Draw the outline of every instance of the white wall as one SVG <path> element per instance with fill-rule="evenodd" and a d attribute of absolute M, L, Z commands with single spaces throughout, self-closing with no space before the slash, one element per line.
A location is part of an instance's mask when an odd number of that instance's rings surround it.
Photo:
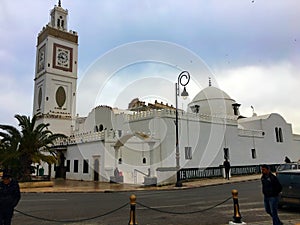
<path fill-rule="evenodd" d="M 185 168 L 216 167 L 224 163 L 224 147 L 229 149 L 229 158 L 232 166 L 253 165 L 258 165 L 264 163 L 274 164 L 275 163 L 282 163 L 286 155 L 291 158 L 296 159 L 300 158 L 300 140 L 294 141 L 291 128 L 280 115 L 274 114 L 242 123 L 241 126 L 249 128 L 245 130 L 238 128 L 238 121 L 230 119 L 215 118 L 213 122 L 209 122 L 210 118 L 206 118 L 188 114 L 188 117 L 180 115 L 179 126 L 179 134 L 180 166 Z M 150 165 L 150 146 L 142 140 L 136 137 L 132 137 L 120 148 L 116 160 L 114 146 L 119 137 L 118 135 L 112 136 L 106 135 L 104 145 L 100 141 L 69 146 L 66 158 L 71 160 L 71 172 L 74 158 L 79 160 L 79 174 L 67 173 L 67 179 L 89 180 L 93 180 L 93 171 L 92 164 L 88 174 L 82 174 L 82 159 L 88 159 L 90 163 L 93 162 L 93 156 L 98 155 L 102 161 L 100 162 L 102 175 L 108 180 L 116 166 L 123 172 L 125 182 L 132 183 L 137 180 L 141 184 L 143 176 L 139 174 L 134 173 L 135 168 L 147 174 L 150 166 L 156 172 L 157 168 L 176 167 L 175 150 L 175 117 L 174 113 L 161 112 L 160 114 L 150 115 L 130 120 L 124 124 L 124 130 L 121 135 L 137 132 L 143 132 L 150 135 L 152 138 L 147 140 L 155 141 L 152 153 L 154 165 Z M 283 142 L 276 142 L 275 135 L 275 127 L 281 127 L 283 131 Z M 184 147 L 191 146 L 193 153 L 191 160 L 185 158 L 185 152 Z M 251 150 L 254 147 L 256 151 L 256 158 L 252 158 Z M 117 164 L 118 157 L 122 157 L 122 164 Z M 142 160 L 143 156 L 147 159 L 147 163 L 143 165 Z M 101 122 L 101 117 L 96 121 Z M 251 130 L 252 124 L 255 129 Z"/>

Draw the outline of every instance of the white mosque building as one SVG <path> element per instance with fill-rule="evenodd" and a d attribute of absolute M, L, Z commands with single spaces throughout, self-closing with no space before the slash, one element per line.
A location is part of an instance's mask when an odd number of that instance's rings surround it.
<path fill-rule="evenodd" d="M 149 184 L 176 182 L 176 171 L 180 168 L 177 179 L 184 179 L 208 176 L 219 176 L 224 159 L 228 159 L 232 165 L 232 174 L 251 173 L 258 172 L 259 165 L 263 163 L 274 165 L 282 163 L 286 155 L 293 160 L 300 160 L 300 135 L 293 134 L 291 124 L 287 123 L 281 115 L 274 113 L 259 116 L 254 113 L 252 117 L 246 118 L 239 114 L 239 104 L 223 91 L 209 83 L 207 87 L 200 91 L 189 104 L 187 111 L 179 110 L 178 134 L 179 142 L 179 150 L 177 155 L 175 145 L 176 137 L 175 126 L 176 108 L 158 101 L 152 104 L 143 102 L 136 98 L 129 103 L 128 109 L 123 110 L 106 106 L 98 106 L 92 109 L 86 117 L 79 117 L 76 112 L 78 50 L 78 34 L 74 31 L 68 31 L 68 11 L 63 9 L 60 0 L 50 13 L 50 21 L 38 35 L 37 44 L 33 113 L 38 115 L 37 123 L 50 123 L 50 130 L 55 133 L 63 133 L 69 137 L 64 140 L 60 140 L 56 147 L 60 154 L 60 159 L 57 165 L 50 167 L 42 165 L 51 176 L 62 177 L 68 179 L 92 181 L 122 181 L 127 183 L 138 184 L 144 183 Z M 116 168 L 119 172 L 117 177 Z"/>

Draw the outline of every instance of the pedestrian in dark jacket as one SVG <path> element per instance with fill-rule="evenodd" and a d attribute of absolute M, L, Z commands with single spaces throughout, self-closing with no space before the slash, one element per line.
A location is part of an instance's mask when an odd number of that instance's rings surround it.
<path fill-rule="evenodd" d="M 226 158 L 223 164 L 223 165 L 225 169 L 225 179 L 228 179 L 229 181 L 230 173 L 230 166 L 231 168 L 230 163 L 227 158 Z"/>
<path fill-rule="evenodd" d="M 13 212 L 20 199 L 21 195 L 20 194 L 20 190 L 19 185 L 17 181 L 11 178 L 12 177 L 8 174 L 4 173 L 2 177 L 2 181 L 0 183 L 0 225 L 11 225 L 11 221 L 13 216 Z"/>
<path fill-rule="evenodd" d="M 262 171 L 262 175 L 261 179 L 262 185 L 262 191 L 264 195 L 264 204 L 266 212 L 271 216 L 273 221 L 273 225 L 281 225 L 283 224 L 279 219 L 277 210 L 278 210 L 279 194 L 282 190 L 282 187 L 279 181 L 276 176 L 272 174 L 268 165 L 262 165 L 261 167 Z"/>

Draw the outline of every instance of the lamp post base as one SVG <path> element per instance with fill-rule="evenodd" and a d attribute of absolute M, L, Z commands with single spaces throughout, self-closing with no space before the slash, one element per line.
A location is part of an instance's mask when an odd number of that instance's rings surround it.
<path fill-rule="evenodd" d="M 182 187 L 183 185 L 182 186 L 182 181 L 176 181 L 175 186 L 176 187 Z"/>
<path fill-rule="evenodd" d="M 245 222 L 237 223 L 236 223 L 232 221 L 231 222 L 230 220 L 229 225 L 246 225 L 246 223 Z"/>

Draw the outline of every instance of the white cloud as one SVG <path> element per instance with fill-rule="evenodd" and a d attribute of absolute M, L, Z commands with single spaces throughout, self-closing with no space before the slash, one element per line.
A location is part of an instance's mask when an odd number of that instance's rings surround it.
<path fill-rule="evenodd" d="M 17 121 L 14 117 L 15 114 L 27 115 L 30 116 L 32 112 L 32 91 L 28 92 L 27 86 L 32 86 L 30 81 L 29 83 L 27 79 L 20 79 L 16 80 L 11 74 L 5 74 L 5 76 L 0 76 L 0 91 L 1 89 L 0 101 L 1 107 L 0 112 L 0 124 L 6 124 L 17 125 Z"/>
<path fill-rule="evenodd" d="M 0 48 L 0 60 L 4 65 L 4 63 L 6 64 L 10 62 L 15 60 L 15 58 L 12 52 L 8 51 L 7 51 L 4 49 L 1 50 Z"/>
<path fill-rule="evenodd" d="M 279 113 L 285 118 L 287 122 L 292 123 L 295 132 L 300 133 L 300 118 L 298 115 L 300 108 L 298 96 L 300 96 L 300 84 L 299 73 L 300 69 L 299 65 L 294 65 L 289 62 L 282 62 L 277 64 L 261 66 L 250 66 L 228 69 L 230 70 L 222 70 L 217 72 L 217 80 L 222 89 L 226 92 L 239 103 L 242 104 L 240 110 L 244 116 L 252 116 L 251 104 L 255 108 L 255 112 L 260 115 L 271 113 Z"/>

